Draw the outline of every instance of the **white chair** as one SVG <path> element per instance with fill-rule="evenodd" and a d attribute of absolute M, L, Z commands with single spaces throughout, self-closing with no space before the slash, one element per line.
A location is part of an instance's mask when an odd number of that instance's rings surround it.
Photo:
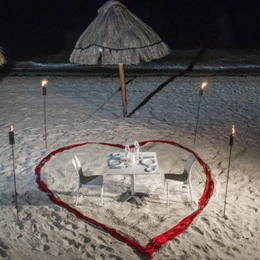
<path fill-rule="evenodd" d="M 168 173 L 164 174 L 164 191 L 165 189 L 165 184 L 167 184 L 167 205 L 169 205 L 169 183 L 173 181 L 182 182 L 184 182 L 182 183 L 189 186 L 189 187 L 191 198 L 191 202 L 193 201 L 192 197 L 191 180 L 191 171 L 194 164 L 196 160 L 195 156 L 191 153 L 188 158 L 184 166 L 184 170 L 182 174 L 180 174 Z"/>
<path fill-rule="evenodd" d="M 78 201 L 79 190 L 82 188 L 94 188 L 101 189 L 101 195 L 100 193 L 101 199 L 101 205 L 103 205 L 103 176 L 101 175 L 93 175 L 85 176 L 83 173 L 81 164 L 79 160 L 75 154 L 73 159 L 72 157 L 72 162 L 78 175 L 78 182 L 77 193 L 76 206 Z"/>

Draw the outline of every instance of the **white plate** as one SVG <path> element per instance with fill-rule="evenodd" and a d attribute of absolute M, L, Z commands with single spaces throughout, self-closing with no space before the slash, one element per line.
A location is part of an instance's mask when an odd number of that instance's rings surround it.
<path fill-rule="evenodd" d="M 118 153 L 114 153 L 110 154 L 110 157 L 117 158 L 121 157 L 120 156 L 120 154 Z"/>
<path fill-rule="evenodd" d="M 153 159 L 143 159 L 141 162 L 141 164 L 146 165 L 155 165 L 156 163 L 157 162 Z"/>
<path fill-rule="evenodd" d="M 111 166 L 119 166 L 123 163 L 119 160 L 117 159 L 109 159 L 108 161 L 108 165 Z"/>
<path fill-rule="evenodd" d="M 147 172 L 151 172 L 155 171 L 155 168 L 149 167 L 144 170 Z"/>

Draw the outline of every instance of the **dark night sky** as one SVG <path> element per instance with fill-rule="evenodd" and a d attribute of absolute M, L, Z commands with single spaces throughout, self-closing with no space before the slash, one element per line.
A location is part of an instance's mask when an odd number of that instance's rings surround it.
<path fill-rule="evenodd" d="M 196 0 L 163 0 L 159 1 L 143 0 L 121 0 L 123 4 L 143 21 L 153 28 L 172 49 L 201 48 L 220 48 L 259 49 L 260 45 L 260 24 L 259 5 L 256 1 L 246 0 L 221 0 L 217 1 L 213 0 L 209 1 Z M 33 1 L 29 0 L 22 1 L 14 0 L 9 0 L 1 4 L 0 15 L 1 23 L 0 44 L 4 49 L 8 57 L 13 60 L 29 59 L 36 56 L 42 56 L 52 54 L 61 51 L 65 44 L 65 38 L 66 32 L 71 31 L 82 33 L 96 16 L 98 9 L 107 1 L 95 0 L 91 1 L 85 0 L 64 1 L 58 0 Z"/>

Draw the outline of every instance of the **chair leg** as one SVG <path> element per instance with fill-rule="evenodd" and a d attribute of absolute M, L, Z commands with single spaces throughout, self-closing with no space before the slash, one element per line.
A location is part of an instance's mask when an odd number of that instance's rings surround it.
<path fill-rule="evenodd" d="M 164 195 L 165 193 L 165 187 L 166 179 L 164 178 L 163 193 Z"/>
<path fill-rule="evenodd" d="M 169 183 L 167 181 L 167 205 L 169 205 Z"/>
<path fill-rule="evenodd" d="M 79 189 L 78 187 L 77 191 L 76 204 L 77 205 L 79 193 Z"/>
<path fill-rule="evenodd" d="M 190 182 L 189 183 L 189 188 L 191 199 L 191 205 L 193 201 L 192 190 Z"/>
<path fill-rule="evenodd" d="M 103 185 L 101 188 L 101 205 L 103 205 Z"/>

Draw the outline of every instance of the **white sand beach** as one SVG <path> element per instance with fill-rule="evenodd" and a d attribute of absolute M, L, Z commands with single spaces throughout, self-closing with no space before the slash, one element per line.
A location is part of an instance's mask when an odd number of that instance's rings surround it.
<path fill-rule="evenodd" d="M 215 183 L 214 193 L 208 204 L 187 230 L 175 239 L 163 245 L 153 258 L 157 260 L 190 259 L 260 259 L 260 239 L 259 224 L 260 192 L 259 188 L 260 170 L 260 99 L 259 76 L 244 76 L 178 77 L 168 84 L 139 109 L 134 110 L 145 98 L 170 77 L 165 76 L 135 77 L 127 77 L 128 113 L 134 112 L 130 117 L 122 118 L 122 111 L 119 77 L 79 77 L 73 76 L 62 77 L 48 76 L 49 83 L 47 87 L 46 108 L 47 150 L 45 146 L 44 132 L 44 103 L 41 86 L 42 77 L 16 76 L 6 76 L 0 80 L 0 130 L 0 259 L 43 260 L 63 259 L 105 259 L 128 260 L 147 259 L 125 244 L 119 241 L 99 228 L 90 224 L 50 201 L 47 195 L 38 189 L 34 170 L 43 158 L 56 149 L 73 144 L 88 142 L 104 142 L 124 145 L 147 140 L 166 140 L 173 141 L 191 149 L 208 165 Z M 120 152 L 120 149 L 97 144 L 86 145 L 56 154 L 42 169 L 41 178 L 59 199 L 74 207 L 85 215 L 118 231 L 145 246 L 149 240 L 174 226 L 196 209 L 205 185 L 205 174 L 200 164 L 196 162 L 192 171 L 192 186 L 195 203 L 191 204 L 187 187 L 177 183 L 170 186 L 170 204 L 166 206 L 166 195 L 163 191 L 163 174 L 171 172 L 181 173 L 189 153 L 177 147 L 160 143 L 150 143 L 141 147 L 141 151 L 156 151 L 161 174 L 157 176 L 136 176 L 136 191 L 147 193 L 140 207 L 133 202 L 119 202 L 118 197 L 129 190 L 130 176 L 107 176 L 107 154 L 111 152 Z M 104 178 L 104 205 L 100 205 L 99 190 L 82 189 L 77 206 L 75 206 L 77 181 L 77 175 L 73 167 L 71 159 L 76 154 L 89 174 L 102 174 Z M 15 136 L 14 154 L 19 222 L 17 219 L 14 196 L 14 177 L 11 145 L 8 138 L 9 124 L 13 124 Z M 230 148 L 229 140 L 232 124 L 237 128 L 231 154 L 226 210 L 224 219 L 224 205 Z M 209 82 L 201 100 L 196 142 L 193 146 L 199 99 L 199 89 L 203 81 Z"/>

